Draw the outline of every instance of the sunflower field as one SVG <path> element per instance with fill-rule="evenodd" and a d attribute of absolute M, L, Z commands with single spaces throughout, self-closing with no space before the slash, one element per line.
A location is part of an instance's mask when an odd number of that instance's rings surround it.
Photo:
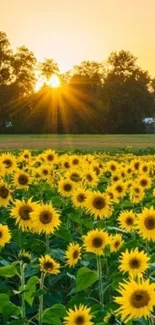
<path fill-rule="evenodd" d="M 58 153 L 50 149 L 39 153 L 24 150 L 19 153 L 1 153 L 0 158 L 0 312 L 0 324 L 9 325 L 41 325 L 45 324 L 58 325 L 104 325 L 108 324 L 147 325 L 155 325 L 155 176 L 155 155 L 146 154 L 136 155 L 131 152 L 117 154 L 101 152 L 95 153 Z"/>

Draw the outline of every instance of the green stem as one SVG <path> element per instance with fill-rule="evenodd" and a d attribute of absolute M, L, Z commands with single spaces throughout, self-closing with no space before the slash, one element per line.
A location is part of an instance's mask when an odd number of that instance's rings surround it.
<path fill-rule="evenodd" d="M 20 263 L 20 267 L 21 283 L 21 293 L 22 291 L 21 296 L 21 308 L 22 320 L 24 321 L 23 324 L 25 324 L 25 300 L 24 296 L 25 284 L 25 276 L 24 272 L 25 270 L 25 266 L 23 262 Z"/>
<path fill-rule="evenodd" d="M 41 295 L 39 299 L 39 325 L 42 325 L 43 311 L 43 295 Z M 44 280 L 45 276 L 43 272 L 41 273 L 40 284 L 40 289 L 43 290 L 44 286 Z"/>
<path fill-rule="evenodd" d="M 101 308 L 103 307 L 103 291 L 102 276 L 102 272 L 101 257 L 99 256 L 97 256 L 97 270 L 99 278 L 99 296 L 100 300 Z"/>
<path fill-rule="evenodd" d="M 46 247 L 48 251 L 49 249 L 49 235 L 46 235 Z"/>

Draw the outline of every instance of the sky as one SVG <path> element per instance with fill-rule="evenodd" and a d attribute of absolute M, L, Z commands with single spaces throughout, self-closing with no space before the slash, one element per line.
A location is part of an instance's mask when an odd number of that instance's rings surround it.
<path fill-rule="evenodd" d="M 78 64 L 84 60 L 92 60 L 101 61 L 106 60 L 110 53 L 113 51 L 122 49 L 131 51 L 138 59 L 138 63 L 143 69 L 147 69 L 153 77 L 155 74 L 155 15 L 155 0 L 59 0 L 0 0 L 0 30 L 6 32 L 12 47 L 14 50 L 23 44 L 33 51 L 38 60 L 43 60 L 45 57 L 54 59 L 59 65 L 61 72 L 69 70 L 73 65 Z"/>

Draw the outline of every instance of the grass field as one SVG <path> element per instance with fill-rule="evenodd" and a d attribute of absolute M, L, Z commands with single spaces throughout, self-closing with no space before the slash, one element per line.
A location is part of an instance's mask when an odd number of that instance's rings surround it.
<path fill-rule="evenodd" d="M 59 150 L 85 149 L 92 149 L 113 148 L 123 148 L 127 146 L 131 146 L 135 148 L 139 147 L 140 148 L 146 148 L 155 147 L 155 134 L 142 135 L 0 135 L 0 150 L 22 149 L 23 148 L 36 149 L 53 148 Z"/>

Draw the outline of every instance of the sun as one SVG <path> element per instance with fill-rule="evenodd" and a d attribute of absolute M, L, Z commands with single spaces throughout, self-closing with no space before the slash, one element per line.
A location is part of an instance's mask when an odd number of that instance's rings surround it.
<path fill-rule="evenodd" d="M 47 83 L 47 84 L 53 88 L 57 88 L 60 87 L 61 84 L 60 79 L 57 75 L 53 74 L 50 79 Z"/>

